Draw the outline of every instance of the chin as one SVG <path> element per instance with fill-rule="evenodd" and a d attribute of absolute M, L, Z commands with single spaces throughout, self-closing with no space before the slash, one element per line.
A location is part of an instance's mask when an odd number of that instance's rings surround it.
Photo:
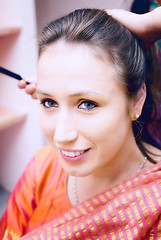
<path fill-rule="evenodd" d="M 72 169 L 71 167 L 68 168 L 67 166 L 67 168 L 62 166 L 64 170 L 68 175 L 78 177 L 85 177 L 91 174 L 93 172 L 91 171 L 87 171 L 87 169 L 80 169 L 80 167 L 79 166 Z"/>

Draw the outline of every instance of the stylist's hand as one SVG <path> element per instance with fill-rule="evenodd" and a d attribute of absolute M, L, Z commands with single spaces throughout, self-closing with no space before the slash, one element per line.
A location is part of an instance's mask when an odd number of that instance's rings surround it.
<path fill-rule="evenodd" d="M 30 95 L 32 95 L 30 96 L 34 99 L 37 99 L 36 92 L 37 84 L 35 80 L 36 79 L 27 79 L 29 80 L 22 79 L 24 80 L 20 80 L 18 83 L 18 87 L 21 89 L 25 89 L 26 93 Z M 26 81 L 30 82 L 30 84 L 27 84 Z"/>
<path fill-rule="evenodd" d="M 161 7 L 159 7 L 154 10 L 145 14 L 136 14 L 125 10 L 117 9 L 107 10 L 107 13 L 111 15 L 116 19 L 122 23 L 124 25 L 139 38 L 140 38 L 143 45 L 143 47 L 148 48 L 152 46 L 157 40 L 161 38 Z"/>

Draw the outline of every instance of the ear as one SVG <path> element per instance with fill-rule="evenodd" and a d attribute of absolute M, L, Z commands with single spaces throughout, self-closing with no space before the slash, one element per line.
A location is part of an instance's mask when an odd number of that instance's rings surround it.
<path fill-rule="evenodd" d="M 130 104 L 130 112 L 131 120 L 133 121 L 137 120 L 140 116 L 142 112 L 143 107 L 145 102 L 146 96 L 146 87 L 145 83 L 144 83 L 141 89 L 137 94 L 137 95 L 132 98 Z"/>

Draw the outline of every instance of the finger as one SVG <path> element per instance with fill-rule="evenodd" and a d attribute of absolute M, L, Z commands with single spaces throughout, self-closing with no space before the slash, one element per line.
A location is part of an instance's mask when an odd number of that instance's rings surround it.
<path fill-rule="evenodd" d="M 20 89 L 24 89 L 26 86 L 27 85 L 25 80 L 21 80 L 17 82 L 19 83 L 17 84 Z"/>
<path fill-rule="evenodd" d="M 35 92 L 31 95 L 33 99 L 37 99 L 37 97 L 36 92 Z"/>
<path fill-rule="evenodd" d="M 35 93 L 36 91 L 36 84 L 34 83 L 30 83 L 32 84 L 27 85 L 25 89 L 27 94 L 31 95 Z"/>

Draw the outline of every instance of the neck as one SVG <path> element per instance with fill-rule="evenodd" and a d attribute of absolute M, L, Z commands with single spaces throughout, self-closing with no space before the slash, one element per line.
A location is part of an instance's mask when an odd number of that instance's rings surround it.
<path fill-rule="evenodd" d="M 115 158 L 110 161 L 107 166 L 104 166 L 95 172 L 87 176 L 77 178 L 77 182 L 76 186 L 77 196 L 79 200 L 79 203 L 95 195 L 105 191 L 122 182 L 127 179 L 131 176 L 136 173 L 139 168 L 144 167 L 145 164 L 144 157 L 138 148 L 133 151 L 128 151 L 126 152 L 126 156 L 123 157 L 122 158 L 120 152 L 118 158 L 116 155 Z"/>

